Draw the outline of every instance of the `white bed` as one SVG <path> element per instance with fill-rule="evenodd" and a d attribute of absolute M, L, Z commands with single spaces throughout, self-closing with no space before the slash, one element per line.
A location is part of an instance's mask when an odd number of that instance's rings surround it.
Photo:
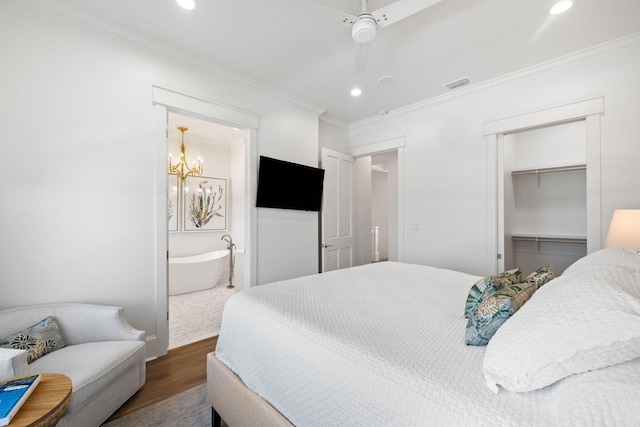
<path fill-rule="evenodd" d="M 231 427 L 235 424 L 264 425 L 329 426 L 511 425 L 526 426 L 587 425 L 640 425 L 640 352 L 640 259 L 633 251 L 603 250 L 573 267 L 575 272 L 555 279 L 538 290 L 531 299 L 502 326 L 486 347 L 466 346 L 464 340 L 467 321 L 462 314 L 470 288 L 480 277 L 438 268 L 390 262 L 379 263 L 260 286 L 235 294 L 226 304 L 215 354 L 209 355 L 208 400 Z M 630 324 L 626 330 L 624 349 L 614 349 L 619 358 L 614 366 L 598 369 L 599 364 L 607 366 L 612 353 L 603 350 L 591 358 L 589 346 L 576 352 L 583 355 L 578 368 L 563 366 L 550 372 L 539 351 L 550 353 L 544 343 L 560 348 L 554 340 L 543 334 L 553 334 L 559 313 L 584 325 L 571 300 L 545 304 L 544 329 L 538 338 L 531 330 L 522 344 L 521 329 L 539 321 L 539 300 L 555 301 L 555 289 L 566 291 L 576 284 L 595 282 L 584 289 L 603 288 L 598 282 L 611 263 L 617 281 L 629 271 L 632 290 L 623 292 Z M 563 369 L 595 370 L 577 375 L 564 374 Z M 525 392 L 510 391 L 519 387 L 538 388 Z M 246 386 L 250 400 L 239 398 Z M 540 361 L 540 370 L 526 371 Z M 553 381 L 552 385 L 540 387 L 540 381 Z M 527 367 L 516 362 L 503 369 L 514 360 L 526 361 Z M 518 342 L 519 349 L 512 349 L 509 342 Z M 273 417 L 273 423 L 261 417 Z"/>

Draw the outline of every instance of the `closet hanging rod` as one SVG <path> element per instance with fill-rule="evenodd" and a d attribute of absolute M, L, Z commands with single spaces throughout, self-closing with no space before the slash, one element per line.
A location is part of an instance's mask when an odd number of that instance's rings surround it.
<path fill-rule="evenodd" d="M 564 166 L 543 168 L 536 169 L 516 170 L 511 172 L 512 177 L 514 175 L 535 174 L 554 172 L 560 172 L 580 170 L 586 170 L 586 165 L 582 164 L 583 165 Z"/>
<path fill-rule="evenodd" d="M 514 236 L 510 237 L 512 241 L 525 241 L 542 243 L 565 243 L 584 244 L 588 243 L 586 238 L 573 238 L 551 237 L 524 236 Z"/>

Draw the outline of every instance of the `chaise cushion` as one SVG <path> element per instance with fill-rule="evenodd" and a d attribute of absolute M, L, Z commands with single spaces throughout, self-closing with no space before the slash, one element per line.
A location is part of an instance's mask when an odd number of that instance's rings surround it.
<path fill-rule="evenodd" d="M 30 370 L 34 373 L 42 373 L 49 372 L 63 374 L 71 379 L 73 387 L 71 400 L 67 412 L 71 413 L 82 407 L 88 400 L 100 395 L 102 389 L 136 365 L 145 357 L 144 341 L 106 341 L 102 342 L 93 342 L 68 346 L 47 355 L 31 363 Z"/>

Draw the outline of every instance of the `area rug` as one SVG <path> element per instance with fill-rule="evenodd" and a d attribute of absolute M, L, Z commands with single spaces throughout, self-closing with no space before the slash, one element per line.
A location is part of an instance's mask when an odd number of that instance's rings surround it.
<path fill-rule="evenodd" d="M 164 400 L 153 405 L 142 409 L 126 416 L 102 425 L 102 427 L 149 427 L 153 426 L 172 427 L 211 427 L 211 409 L 206 400 L 206 383 L 198 386 Z"/>

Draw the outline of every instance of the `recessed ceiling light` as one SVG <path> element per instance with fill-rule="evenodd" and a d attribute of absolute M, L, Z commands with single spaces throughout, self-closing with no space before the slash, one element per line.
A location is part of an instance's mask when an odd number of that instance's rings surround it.
<path fill-rule="evenodd" d="M 360 88 L 356 87 L 353 87 L 350 92 L 351 96 L 356 97 L 360 96 L 362 94 L 362 90 Z"/>
<path fill-rule="evenodd" d="M 195 7 L 195 1 L 193 0 L 176 0 L 177 4 L 183 8 L 189 10 L 193 10 Z"/>
<path fill-rule="evenodd" d="M 572 7 L 574 2 L 571 0 L 563 0 L 556 2 L 549 10 L 550 15 L 555 15 L 560 14 L 566 11 Z"/>

